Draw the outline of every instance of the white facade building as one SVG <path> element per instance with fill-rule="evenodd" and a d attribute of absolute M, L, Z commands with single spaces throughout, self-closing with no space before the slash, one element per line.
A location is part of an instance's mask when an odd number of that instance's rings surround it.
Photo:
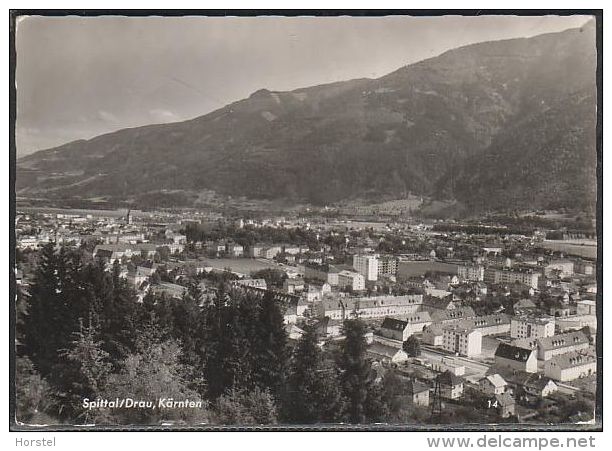
<path fill-rule="evenodd" d="M 354 291 L 360 291 L 365 289 L 365 277 L 358 273 L 350 271 L 343 270 L 338 273 L 338 285 L 342 287 L 350 287 Z"/>
<path fill-rule="evenodd" d="M 553 336 L 555 332 L 555 322 L 554 318 L 530 316 L 520 316 L 511 318 L 510 331 L 511 337 L 520 339 L 527 338 L 541 338 Z"/>
<path fill-rule="evenodd" d="M 548 377 L 562 382 L 575 380 L 576 379 L 590 376 L 596 374 L 597 368 L 596 358 L 592 355 L 584 353 L 575 352 L 569 354 L 559 355 L 554 357 L 546 362 L 544 370 L 544 374 Z"/>
<path fill-rule="evenodd" d="M 480 331 L 476 330 L 465 329 L 455 325 L 451 325 L 443 328 L 443 339 L 442 346 L 444 350 L 469 357 L 480 355 L 482 346 L 482 335 Z"/>
<path fill-rule="evenodd" d="M 370 281 L 378 281 L 379 263 L 378 256 L 374 255 L 353 255 L 353 268 L 360 274 L 364 276 L 365 280 Z"/>

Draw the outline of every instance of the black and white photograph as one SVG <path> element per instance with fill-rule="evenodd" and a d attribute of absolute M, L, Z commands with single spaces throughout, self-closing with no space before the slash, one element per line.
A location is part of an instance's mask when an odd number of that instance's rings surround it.
<path fill-rule="evenodd" d="M 11 431 L 197 430 L 346 431 L 600 431 L 602 427 L 602 221 L 602 10 L 516 11 L 257 11 L 11 10 L 11 232 L 10 263 Z"/>

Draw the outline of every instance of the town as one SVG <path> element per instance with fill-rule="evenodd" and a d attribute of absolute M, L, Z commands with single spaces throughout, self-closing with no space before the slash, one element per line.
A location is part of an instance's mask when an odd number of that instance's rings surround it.
<path fill-rule="evenodd" d="M 15 274 L 18 291 L 27 299 L 41 248 L 51 243 L 57 248 L 79 248 L 85 260 L 100 262 L 109 273 L 116 269 L 140 302 L 145 302 L 148 296 L 179 304 L 195 285 L 203 302 L 218 295 L 221 284 L 250 296 L 271 296 L 282 308 L 285 333 L 294 347 L 304 335 L 307 325 L 315 330 L 319 349 L 331 355 L 345 339 L 345 321 L 357 318 L 365 324 L 364 340 L 376 384 L 393 374 L 396 384 L 395 399 L 411 414 L 404 421 L 424 424 L 440 422 L 485 423 L 521 422 L 538 424 L 590 422 L 594 417 L 597 364 L 596 346 L 597 322 L 596 240 L 584 231 L 548 229 L 545 223 L 529 227 L 414 219 L 383 222 L 319 213 L 264 217 L 225 217 L 217 213 L 194 211 L 98 211 L 18 209 L 15 224 L 17 252 Z"/>

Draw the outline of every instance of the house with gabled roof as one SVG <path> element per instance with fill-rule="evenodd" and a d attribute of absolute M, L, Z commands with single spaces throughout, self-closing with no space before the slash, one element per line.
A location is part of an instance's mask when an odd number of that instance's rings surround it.
<path fill-rule="evenodd" d="M 370 356 L 376 360 L 380 361 L 384 361 L 396 363 L 404 362 L 408 360 L 408 355 L 403 349 L 390 346 L 386 344 L 374 341 L 368 348 L 367 352 Z"/>
<path fill-rule="evenodd" d="M 499 374 L 495 373 L 496 374 L 490 374 L 479 380 L 478 384 L 480 389 L 484 394 L 491 395 L 496 395 L 504 393 L 508 384 Z"/>
<path fill-rule="evenodd" d="M 432 323 L 443 323 L 471 317 L 476 316 L 474 310 L 470 307 L 461 307 L 450 310 L 435 310 L 430 312 Z"/>
<path fill-rule="evenodd" d="M 440 388 L 440 397 L 448 399 L 456 399 L 460 398 L 463 394 L 464 388 L 464 384 L 462 379 L 449 371 L 446 371 L 438 376 L 438 381 Z"/>
<path fill-rule="evenodd" d="M 537 372 L 537 362 L 536 351 L 532 349 L 523 348 L 512 345 L 501 343 L 498 347 L 495 353 L 495 367 L 507 370 L 516 371 L 523 371 L 529 373 L 533 373 Z"/>
<path fill-rule="evenodd" d="M 575 352 L 560 355 L 556 355 L 546 362 L 544 372 L 546 376 L 562 382 L 570 381 L 581 378 L 590 376 L 597 373 L 597 364 L 595 356 L 589 353 Z"/>
<path fill-rule="evenodd" d="M 502 418 L 506 418 L 510 416 L 515 415 L 515 409 L 516 403 L 514 397 L 508 392 L 503 392 L 505 393 L 496 394 L 491 405 L 495 408 L 497 412 Z"/>
<path fill-rule="evenodd" d="M 429 406 L 430 398 L 430 387 L 424 383 L 416 380 L 410 380 L 406 385 L 406 389 L 407 393 L 411 400 L 412 404 L 420 406 Z"/>
<path fill-rule="evenodd" d="M 508 376 L 506 379 L 509 385 L 514 387 L 515 399 L 528 403 L 533 403 L 549 396 L 558 390 L 557 384 L 551 379 L 538 374 L 518 373 L 518 374 Z"/>
<path fill-rule="evenodd" d="M 433 346 L 442 346 L 444 339 L 444 330 L 442 324 L 431 324 L 425 327 L 423 331 L 422 338 L 422 342 Z"/>
<path fill-rule="evenodd" d="M 389 338 L 394 340 L 405 341 L 410 335 L 410 331 L 408 327 L 408 323 L 399 319 L 389 317 L 385 317 L 381 326 L 380 330 L 380 334 L 384 337 Z"/>
<path fill-rule="evenodd" d="M 548 337 L 537 339 L 538 353 L 538 359 L 546 361 L 549 360 L 555 356 L 577 351 L 588 349 L 590 341 L 584 332 L 580 331 L 566 333 L 555 335 Z"/>

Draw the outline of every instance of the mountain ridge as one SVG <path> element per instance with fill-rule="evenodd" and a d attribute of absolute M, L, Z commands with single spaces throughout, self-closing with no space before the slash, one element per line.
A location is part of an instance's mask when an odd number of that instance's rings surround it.
<path fill-rule="evenodd" d="M 596 57 L 593 24 L 584 27 L 531 37 L 472 44 L 400 68 L 377 79 L 363 78 L 283 91 L 257 90 L 248 97 L 188 121 L 129 128 L 30 154 L 18 160 L 17 195 L 25 197 L 45 196 L 52 199 L 91 198 L 121 199 L 138 204 L 142 194 L 163 191 L 185 191 L 185 204 L 194 204 L 201 190 L 212 190 L 224 195 L 269 199 L 282 198 L 324 204 L 361 196 L 376 198 L 385 195 L 405 196 L 409 193 L 428 196 L 454 198 L 476 209 L 503 209 L 511 206 L 503 196 L 481 203 L 485 190 L 471 179 L 477 177 L 465 167 L 482 155 L 498 155 L 492 146 L 505 148 L 508 155 L 522 152 L 495 139 L 512 129 L 517 136 L 531 136 L 530 141 L 522 143 L 524 153 L 531 148 L 543 148 L 538 134 L 530 134 L 520 125 L 525 117 L 546 113 L 553 105 L 566 104 L 569 109 L 581 108 L 573 96 L 582 91 L 594 101 Z M 558 172 L 571 177 L 576 173 L 586 189 L 572 191 L 579 203 L 592 204 L 594 200 L 590 178 L 596 164 L 593 121 L 573 116 L 584 130 L 583 139 L 572 144 L 585 161 L 567 160 L 576 170 Z M 548 195 L 536 200 L 517 192 L 527 208 L 560 203 Z M 579 135 L 564 134 L 562 146 Z M 452 172 L 463 180 L 445 182 Z M 541 161 L 541 172 L 547 173 L 549 162 Z M 567 196 L 561 195 L 561 207 L 569 203 Z M 553 130 L 556 126 L 544 120 L 540 122 Z M 546 192 L 546 185 L 536 191 Z"/>

